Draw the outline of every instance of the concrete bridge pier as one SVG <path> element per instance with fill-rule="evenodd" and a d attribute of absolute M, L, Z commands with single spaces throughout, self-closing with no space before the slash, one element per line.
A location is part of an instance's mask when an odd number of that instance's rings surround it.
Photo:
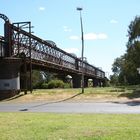
<path fill-rule="evenodd" d="M 93 87 L 95 87 L 99 86 L 99 80 L 95 78 L 93 80 Z"/>
<path fill-rule="evenodd" d="M 81 86 L 81 75 L 73 75 L 72 78 L 73 88 L 80 88 Z"/>
<path fill-rule="evenodd" d="M 0 58 L 0 99 L 3 99 L 11 97 L 16 94 L 19 93 L 20 89 L 20 71 L 21 59 L 8 57 L 9 58 Z"/>
<path fill-rule="evenodd" d="M 98 79 L 94 78 L 93 81 L 93 87 L 98 87 L 96 86 L 100 87 L 104 87 L 105 83 L 105 81 L 103 81 L 100 79 Z"/>
<path fill-rule="evenodd" d="M 85 88 L 88 87 L 88 77 L 84 77 L 84 86 Z"/>

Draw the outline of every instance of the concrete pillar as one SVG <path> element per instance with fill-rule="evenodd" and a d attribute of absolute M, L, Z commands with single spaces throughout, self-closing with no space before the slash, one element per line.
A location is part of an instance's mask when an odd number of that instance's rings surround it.
<path fill-rule="evenodd" d="M 73 84 L 73 88 L 80 88 L 81 86 L 81 75 L 73 75 L 72 78 Z"/>
<path fill-rule="evenodd" d="M 102 87 L 102 82 L 99 78 L 98 82 L 98 86 L 101 87 Z"/>
<path fill-rule="evenodd" d="M 27 94 L 27 90 L 29 89 L 29 80 L 30 82 L 29 77 L 29 73 L 27 71 L 27 65 L 25 60 L 24 59 L 23 64 L 21 67 L 20 72 L 20 88 L 23 92 L 24 91 L 25 94 Z"/>
<path fill-rule="evenodd" d="M 98 79 L 94 78 L 93 81 L 93 87 L 97 87 L 98 85 Z"/>
<path fill-rule="evenodd" d="M 88 78 L 86 77 L 84 77 L 84 87 L 88 87 Z"/>
<path fill-rule="evenodd" d="M 10 97 L 16 94 L 20 91 L 20 72 L 19 67 L 20 69 L 21 60 L 17 58 L 12 58 L 8 57 L 10 58 L 1 58 L 0 61 L 0 99 L 2 99 Z"/>
<path fill-rule="evenodd" d="M 105 87 L 106 85 L 106 80 L 102 80 L 102 86 Z"/>

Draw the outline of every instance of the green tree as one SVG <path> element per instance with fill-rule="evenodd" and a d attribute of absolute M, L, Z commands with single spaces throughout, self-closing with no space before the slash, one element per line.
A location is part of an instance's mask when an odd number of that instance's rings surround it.
<path fill-rule="evenodd" d="M 138 73 L 137 68 L 140 67 L 140 17 L 136 16 L 133 22 L 132 20 L 128 28 L 128 40 L 126 53 L 122 56 L 118 58 L 116 58 L 112 66 L 112 70 L 114 73 L 114 74 L 118 76 L 118 81 L 119 83 L 128 84 L 139 84 L 140 82 L 140 75 Z"/>
<path fill-rule="evenodd" d="M 128 43 L 130 43 L 130 44 L 134 41 L 138 41 L 140 36 L 140 17 L 138 16 L 136 16 L 133 22 L 132 20 L 131 22 L 128 28 L 129 28 L 128 31 L 128 36 L 129 38 Z"/>
<path fill-rule="evenodd" d="M 40 85 L 43 81 L 43 77 L 40 71 L 34 70 L 32 72 L 32 84 L 33 88 L 37 86 L 39 86 L 39 83 Z"/>

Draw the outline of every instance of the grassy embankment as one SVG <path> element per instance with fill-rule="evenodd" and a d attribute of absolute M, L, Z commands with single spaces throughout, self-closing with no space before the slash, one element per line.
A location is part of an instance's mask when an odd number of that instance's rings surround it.
<path fill-rule="evenodd" d="M 3 140 L 120 140 L 118 139 L 125 140 L 140 140 L 140 114 L 67 114 L 45 113 L 0 113 L 0 139 Z M 101 99 L 107 98 L 108 99 L 124 97 L 130 98 L 139 97 L 139 87 L 128 87 L 120 88 L 94 88 L 85 89 L 85 94 L 79 96 L 74 99 L 78 100 L 82 100 L 86 98 L 87 100 L 92 99 L 102 98 Z M 64 98 L 69 97 L 78 93 L 80 93 L 81 89 L 56 89 L 54 90 L 37 90 L 30 94 L 20 97 L 17 101 L 31 101 L 35 99 L 40 100 L 47 100 L 47 98 L 51 99 L 56 100 Z"/>
<path fill-rule="evenodd" d="M 131 86 L 127 87 L 114 87 L 96 88 L 85 88 L 85 92 L 79 96 L 72 98 L 73 101 L 94 101 L 94 100 L 98 101 L 105 100 L 103 101 L 120 100 L 125 98 L 128 99 L 132 98 L 136 98 L 140 97 L 140 86 Z M 21 102 L 24 101 L 29 102 L 27 101 L 43 100 L 50 101 L 54 101 L 66 99 L 74 96 L 75 95 L 80 93 L 81 91 L 81 89 L 46 89 L 44 90 L 35 90 L 34 89 L 33 94 L 29 94 L 19 97 L 21 98 L 16 99 Z"/>

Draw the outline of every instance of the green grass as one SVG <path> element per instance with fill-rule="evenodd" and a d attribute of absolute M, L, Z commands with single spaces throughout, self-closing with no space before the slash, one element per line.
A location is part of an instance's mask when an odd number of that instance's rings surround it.
<path fill-rule="evenodd" d="M 36 113 L 0 113 L 0 139 L 3 140 L 139 140 L 140 138 L 140 115 L 136 114 L 121 114 L 123 115 L 115 114 L 70 114 Z"/>
<path fill-rule="evenodd" d="M 140 96 L 140 86 L 138 85 L 136 86 L 118 87 L 105 87 L 99 88 L 101 87 L 92 88 L 94 87 L 89 88 L 85 88 L 84 90 L 85 92 L 79 96 L 77 96 L 75 97 L 75 95 L 81 93 L 81 88 L 75 89 L 69 88 L 71 89 L 39 89 L 33 90 L 33 92 L 32 94 L 28 94 L 25 96 L 21 96 L 21 98 L 18 98 L 20 102 L 21 101 L 26 101 L 41 100 L 49 100 L 47 101 L 53 100 L 51 101 L 61 100 L 73 97 L 74 95 L 74 100 L 87 100 L 104 99 L 108 100 L 117 99 L 117 100 L 122 97 L 131 98 L 139 98 Z M 22 95 L 24 94 L 22 93 L 21 93 Z M 24 99 L 25 97 L 25 100 Z"/>
<path fill-rule="evenodd" d="M 95 94 L 110 95 L 115 95 L 115 94 L 117 95 L 125 92 L 125 89 L 119 88 L 110 87 L 106 87 L 102 88 L 98 87 L 96 88 L 85 88 L 84 90 L 84 94 L 86 95 L 90 95 L 94 94 L 95 96 Z M 51 95 L 58 94 L 77 94 L 81 92 L 81 89 L 80 88 L 76 89 L 75 89 L 69 88 L 71 89 L 46 89 L 42 90 L 44 89 L 38 89 L 37 91 L 37 89 L 33 91 L 33 94 L 36 95 L 40 95 L 47 94 Z"/>

